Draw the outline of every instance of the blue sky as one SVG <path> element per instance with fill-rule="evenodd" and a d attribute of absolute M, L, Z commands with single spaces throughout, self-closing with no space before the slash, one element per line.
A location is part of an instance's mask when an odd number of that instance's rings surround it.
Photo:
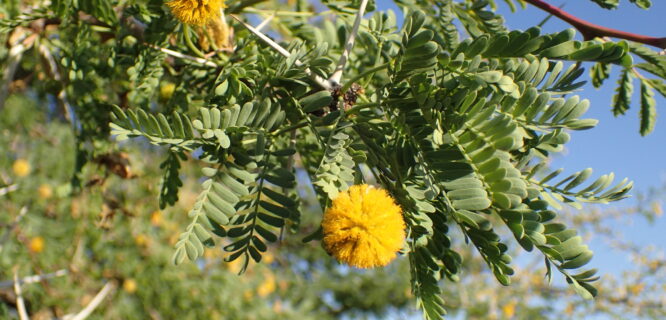
<path fill-rule="evenodd" d="M 666 123 L 660 117 L 653 133 L 645 137 L 639 135 L 637 84 L 635 88 L 634 103 L 626 116 L 614 117 L 610 112 L 612 98 L 619 68 L 615 68 L 614 73 L 601 89 L 595 89 L 589 84 L 583 88 L 581 96 L 591 101 L 591 106 L 586 116 L 600 120 L 599 126 L 591 130 L 572 133 L 572 140 L 567 146 L 567 154 L 556 159 L 553 165 L 574 171 L 590 166 L 594 168 L 597 174 L 614 171 L 618 177 L 628 177 L 635 182 L 635 190 L 643 191 L 653 186 L 658 186 L 666 181 L 666 152 L 664 148 L 666 140 Z M 647 11 L 640 9 L 624 0 L 618 10 L 603 10 L 590 1 L 549 1 L 556 6 L 566 2 L 564 10 L 597 24 L 626 31 L 653 36 L 666 36 L 666 28 L 654 28 L 665 25 L 663 15 L 666 11 L 666 1 L 655 1 L 653 8 Z M 525 29 L 540 22 L 547 14 L 533 7 L 511 14 L 504 5 L 501 12 L 506 13 L 507 24 L 513 29 Z M 556 32 L 570 26 L 552 17 L 543 28 L 543 32 Z M 657 94 L 658 113 L 666 107 L 666 99 Z"/>
<path fill-rule="evenodd" d="M 571 142 L 567 144 L 566 154 L 554 158 L 553 167 L 563 167 L 567 172 L 574 172 L 589 167 L 594 168 L 596 176 L 610 172 L 614 172 L 618 178 L 627 177 L 635 183 L 633 192 L 646 192 L 649 188 L 663 186 L 666 182 L 666 123 L 663 116 L 666 100 L 663 96 L 656 94 L 658 116 L 656 128 L 649 136 L 641 137 L 638 133 L 638 97 L 635 90 L 633 106 L 625 116 L 614 117 L 610 111 L 618 68 L 614 72 L 602 88 L 596 89 L 589 84 L 582 89 L 581 96 L 591 101 L 591 106 L 585 117 L 599 119 L 599 124 L 596 128 L 585 131 L 573 132 Z M 549 1 L 555 6 L 565 3 L 564 9 L 572 14 L 597 24 L 622 30 L 652 36 L 666 36 L 666 29 L 658 26 L 664 26 L 663 16 L 666 11 L 666 1 L 653 1 L 653 8 L 647 11 L 639 9 L 627 1 L 622 1 L 619 10 L 603 10 L 590 1 Z M 651 244 L 666 248 L 666 237 L 663 232 L 666 228 L 666 220 L 662 216 L 653 226 L 638 220 L 631 224 L 619 224 L 614 227 L 625 229 L 625 238 L 644 245 Z M 512 15 L 506 6 L 502 6 L 500 12 L 505 13 L 508 26 L 513 29 L 525 29 L 540 22 L 547 14 L 531 6 Z M 590 245 L 597 254 L 592 263 L 603 270 L 612 264 L 614 271 L 628 265 L 628 258 L 609 251 L 603 244 L 594 242 Z M 553 17 L 544 25 L 543 32 L 556 32 L 570 26 Z M 621 207 L 631 205 L 635 201 L 630 198 L 612 205 Z"/>
<path fill-rule="evenodd" d="M 591 101 L 591 106 L 585 117 L 600 120 L 599 125 L 592 130 L 573 132 L 571 142 L 567 144 L 567 150 L 563 156 L 558 156 L 553 163 L 554 167 L 562 167 L 570 173 L 589 167 L 593 167 L 597 176 L 613 171 L 620 178 L 627 177 L 635 182 L 635 190 L 645 191 L 651 187 L 662 185 L 666 180 L 666 161 L 662 160 L 666 157 L 666 128 L 666 120 L 658 118 L 656 128 L 649 136 L 641 137 L 638 133 L 639 128 L 638 113 L 638 83 L 634 87 L 634 103 L 626 116 L 614 117 L 611 112 L 611 103 L 619 68 L 615 67 L 612 75 L 601 89 L 596 89 L 588 83 L 578 94 Z M 655 1 L 651 10 L 642 10 L 624 0 L 618 10 L 603 10 L 591 1 L 573 0 L 575 1 L 548 1 L 552 4 L 558 6 L 565 2 L 564 10 L 597 24 L 635 33 L 656 36 L 666 36 L 666 28 L 656 27 L 666 25 L 663 16 L 666 11 L 666 1 Z M 498 0 L 498 12 L 505 15 L 506 23 L 510 29 L 524 30 L 537 24 L 546 17 L 547 13 L 528 5 L 527 9 L 518 9 L 515 13 L 511 13 L 507 5 Z M 555 33 L 571 26 L 553 17 L 543 27 L 542 33 Z M 378 0 L 378 8 L 382 10 L 389 8 L 396 12 L 400 12 L 392 1 Z M 666 99 L 656 93 L 658 113 L 666 107 Z"/>
<path fill-rule="evenodd" d="M 572 173 L 590 167 L 594 169 L 593 178 L 614 171 L 618 180 L 626 177 L 635 182 L 633 192 L 646 192 L 653 187 L 660 187 L 666 185 L 666 115 L 666 100 L 662 95 L 656 94 L 658 117 L 655 130 L 649 136 L 641 137 L 639 133 L 638 108 L 638 83 L 634 85 L 634 103 L 626 115 L 615 118 L 611 112 L 611 100 L 614 93 L 619 68 L 615 67 L 613 73 L 602 88 L 596 89 L 589 83 L 578 94 L 582 97 L 590 100 L 591 106 L 585 117 L 599 120 L 598 126 L 592 130 L 573 132 L 564 154 L 554 157 L 553 168 L 564 168 L 566 173 Z M 626 0 L 622 1 L 618 10 L 606 10 L 599 7 L 591 1 L 577 0 L 564 1 L 560 0 L 546 0 L 551 4 L 557 6 L 564 4 L 564 10 L 574 15 L 600 25 L 640 34 L 662 37 L 666 35 L 664 16 L 666 12 L 666 1 L 660 0 L 653 1 L 653 7 L 649 10 L 641 10 Z M 666 249 L 666 219 L 661 217 L 652 226 L 642 220 L 617 222 L 613 227 L 622 229 L 626 239 L 644 245 L 652 244 Z M 595 239 L 589 245 L 596 255 L 589 266 L 599 268 L 601 273 L 616 273 L 630 266 L 630 258 L 612 250 L 602 242 Z M 504 1 L 497 0 L 499 13 L 505 16 L 507 26 L 511 29 L 524 30 L 541 22 L 548 14 L 531 5 L 512 14 Z M 558 32 L 571 27 L 553 16 L 543 28 L 542 33 Z M 395 12 L 400 12 L 392 1 L 378 0 L 378 9 L 392 8 Z M 635 203 L 635 198 L 629 198 L 610 205 L 619 208 L 629 206 Z M 577 214 L 586 214 L 584 209 Z"/>

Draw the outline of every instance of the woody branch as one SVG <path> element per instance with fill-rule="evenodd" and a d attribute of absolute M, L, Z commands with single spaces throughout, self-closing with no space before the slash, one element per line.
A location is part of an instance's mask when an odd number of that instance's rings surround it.
<path fill-rule="evenodd" d="M 563 10 L 547 3 L 541 0 L 524 0 L 524 1 L 533 5 L 568 23 L 577 29 L 583 35 L 586 40 L 592 39 L 596 37 L 610 37 L 628 40 L 649 45 L 663 49 L 666 49 L 666 37 L 659 38 L 641 35 L 605 27 L 597 25 L 574 16 Z"/>

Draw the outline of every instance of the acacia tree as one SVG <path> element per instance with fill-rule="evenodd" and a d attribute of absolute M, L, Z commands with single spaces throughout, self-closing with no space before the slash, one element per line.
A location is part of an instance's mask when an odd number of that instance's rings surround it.
<path fill-rule="evenodd" d="M 105 183 L 107 176 L 91 179 L 87 170 L 99 165 L 123 178 L 131 178 L 124 139 L 138 137 L 165 150 L 160 165 L 145 163 L 161 171 L 162 183 L 149 180 L 162 210 L 177 203 L 185 175 L 200 180 L 199 192 L 174 242 L 173 262 L 200 261 L 207 250 L 222 246 L 226 261 L 236 263 L 241 274 L 253 263 L 263 260 L 271 242 L 287 243 L 294 252 L 320 239 L 330 256 L 357 268 L 386 266 L 398 253 L 406 258 L 412 293 L 427 319 L 440 318 L 446 311 L 441 289 L 445 281 L 459 281 L 466 264 L 453 244 L 466 242 L 473 246 L 499 283 L 508 285 L 514 272 L 510 250 L 512 242 L 544 259 L 547 279 L 560 272 L 575 292 L 588 299 L 596 295 L 596 270 L 583 268 L 593 256 L 576 231 L 561 222 L 562 203 L 580 208 L 581 203 L 605 203 L 625 198 L 632 185 L 626 179 L 615 183 L 611 173 L 589 182 L 591 168 L 560 177 L 562 170 L 551 170 L 547 161 L 569 141 L 568 131 L 594 128 L 596 120 L 582 118 L 590 103 L 574 94 L 583 84 L 584 64 L 592 64 L 590 77 L 596 86 L 604 84 L 612 64 L 622 69 L 613 105 L 615 115 L 628 111 L 634 80 L 640 83 L 641 135 L 651 132 L 656 118 L 654 90 L 666 96 L 666 58 L 648 46 L 666 49 L 666 39 L 636 35 L 590 24 L 540 0 L 524 1 L 568 22 L 584 36 L 583 41 L 575 40 L 575 29 L 542 35 L 538 27 L 511 32 L 494 11 L 498 4 L 517 9 L 513 1 L 395 1 L 403 9 L 401 23 L 392 11 L 377 11 L 374 1 L 326 1 L 314 6 L 306 1 L 239 1 L 224 3 L 215 0 L 79 1 L 57 0 L 49 4 L 8 0 L 1 29 L 6 32 L 4 85 L 23 78 L 42 97 L 55 99 L 55 114 L 70 123 L 74 141 L 72 182 L 64 194 L 86 193 L 86 188 Z M 103 199 L 108 211 L 101 223 L 121 209 L 117 199 Z M 306 254 L 305 260 L 315 264 L 322 259 L 327 271 L 337 270 L 321 253 L 314 260 Z M 317 201 L 310 205 L 301 191 L 313 189 Z M 602 8 L 613 8 L 618 1 L 596 1 Z M 7 84 L 0 93 L 0 105 L 7 105 Z M 650 1 L 630 1 L 646 9 Z M 500 237 L 506 229 L 515 240 Z M 181 171 L 194 166 L 197 172 Z M 35 78 L 28 70 L 39 70 Z"/>

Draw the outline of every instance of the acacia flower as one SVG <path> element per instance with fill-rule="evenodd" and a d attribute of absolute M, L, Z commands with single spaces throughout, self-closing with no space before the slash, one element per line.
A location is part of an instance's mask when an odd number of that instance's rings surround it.
<path fill-rule="evenodd" d="M 203 25 L 210 20 L 219 16 L 221 9 L 226 7 L 223 0 L 173 0 L 166 3 L 178 20 L 182 21 L 184 23 L 195 25 Z"/>
<path fill-rule="evenodd" d="M 402 215 L 402 210 L 385 190 L 363 184 L 351 186 L 348 191 L 340 193 L 338 197 L 332 201 L 331 207 L 326 210 L 322 222 L 323 236 L 323 242 L 325 250 L 339 261 L 358 268 L 369 268 L 388 265 L 396 256 L 397 251 L 401 249 L 405 238 L 405 226 Z"/>

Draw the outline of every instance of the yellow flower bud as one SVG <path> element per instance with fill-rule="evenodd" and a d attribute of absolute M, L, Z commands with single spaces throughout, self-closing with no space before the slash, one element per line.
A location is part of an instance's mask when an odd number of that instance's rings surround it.
<path fill-rule="evenodd" d="M 168 82 L 166 82 L 160 87 L 159 96 L 160 99 L 165 101 L 170 99 L 174 92 L 176 87 L 174 83 Z"/>

